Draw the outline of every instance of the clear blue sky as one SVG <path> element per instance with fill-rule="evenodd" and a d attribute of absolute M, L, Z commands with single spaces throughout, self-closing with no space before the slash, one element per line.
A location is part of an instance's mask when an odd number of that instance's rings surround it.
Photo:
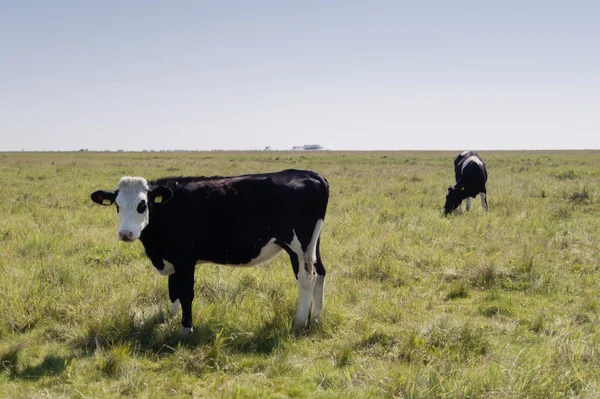
<path fill-rule="evenodd" d="M 2 2 L 0 6 L 0 150 L 205 149 L 288 149 L 295 145 L 317 143 L 329 149 L 363 150 L 600 148 L 600 1 L 475 0 L 471 1 L 162 1 L 39 1 Z"/>

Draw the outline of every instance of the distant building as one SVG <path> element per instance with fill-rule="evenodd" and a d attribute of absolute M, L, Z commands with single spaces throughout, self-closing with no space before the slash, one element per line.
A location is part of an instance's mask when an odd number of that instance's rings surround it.
<path fill-rule="evenodd" d="M 312 144 L 310 145 L 305 145 L 303 146 L 305 151 L 318 151 L 323 150 L 325 149 L 321 146 L 317 144 Z"/>
<path fill-rule="evenodd" d="M 325 149 L 321 146 L 317 144 L 309 144 L 311 145 L 295 146 L 292 149 L 292 151 L 320 151 Z"/>
<path fill-rule="evenodd" d="M 263 151 L 272 151 L 272 150 L 271 146 L 266 146 Z"/>

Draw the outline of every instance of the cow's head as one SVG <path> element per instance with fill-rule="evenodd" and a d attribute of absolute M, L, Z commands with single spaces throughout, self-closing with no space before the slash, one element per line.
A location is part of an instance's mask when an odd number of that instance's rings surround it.
<path fill-rule="evenodd" d="M 446 199 L 443 212 L 445 216 L 449 214 L 459 207 L 463 199 L 462 192 L 464 189 L 464 187 L 455 186 L 457 187 L 448 186 L 448 191 L 446 195 Z"/>
<path fill-rule="evenodd" d="M 147 182 L 144 178 L 126 176 L 121 178 L 116 191 L 112 191 L 98 190 L 91 194 L 91 200 L 98 204 L 109 206 L 115 203 L 120 221 L 118 232 L 118 239 L 125 241 L 133 241 L 139 238 L 143 229 L 148 225 L 149 221 L 150 207 L 167 202 L 171 198 L 173 194 L 171 189 L 165 186 L 149 187 Z"/>

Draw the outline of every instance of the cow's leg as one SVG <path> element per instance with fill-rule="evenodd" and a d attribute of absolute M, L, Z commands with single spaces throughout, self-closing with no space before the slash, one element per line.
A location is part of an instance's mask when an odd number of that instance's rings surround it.
<path fill-rule="evenodd" d="M 323 303 L 323 291 L 324 285 L 325 269 L 321 262 L 319 246 L 320 242 L 320 235 L 323 224 L 323 219 L 319 219 L 316 223 L 312 235 L 311 240 L 308 245 L 305 252 L 305 267 L 310 278 L 312 276 L 312 296 L 311 323 L 316 322 L 321 311 Z"/>
<path fill-rule="evenodd" d="M 472 198 L 470 197 L 466 197 L 465 202 L 466 200 L 466 211 L 469 211 L 471 209 L 472 203 Z"/>
<path fill-rule="evenodd" d="M 482 192 L 481 194 L 481 198 L 482 206 L 487 212 L 488 209 L 487 199 L 486 196 L 486 192 Z"/>
<path fill-rule="evenodd" d="M 304 268 L 300 269 L 300 260 L 304 265 L 304 256 L 299 243 L 294 242 L 299 240 L 297 238 L 294 234 L 294 241 L 291 243 L 297 248 L 292 250 L 292 246 L 278 240 L 275 242 L 279 245 L 289 254 L 292 265 L 294 275 L 297 281 L 299 293 L 299 302 L 297 314 L 293 326 L 295 333 L 298 334 L 306 322 L 308 315 L 308 311 L 310 304 L 310 292 L 307 292 L 310 288 L 306 288 L 307 282 L 306 272 Z M 309 304 L 304 306 L 306 311 L 301 311 L 302 305 L 304 303 L 303 298 L 309 298 Z M 306 315 L 302 316 L 304 312 Z"/>
<path fill-rule="evenodd" d="M 317 242 L 316 251 L 316 264 L 315 262 L 316 278 L 315 285 L 313 291 L 313 297 L 311 313 L 311 324 L 317 322 L 324 303 L 324 282 L 326 274 L 326 270 L 322 262 L 320 252 L 320 237 Z"/>
<path fill-rule="evenodd" d="M 179 309 L 180 305 L 179 296 L 177 288 L 176 275 L 172 274 L 168 276 L 168 282 L 169 296 L 171 303 L 171 314 L 176 315 Z"/>
<path fill-rule="evenodd" d="M 293 324 L 293 328 L 296 335 L 299 335 L 302 329 L 307 323 L 309 313 L 312 299 L 312 295 L 314 284 L 314 279 L 310 278 L 309 274 L 302 266 L 299 271 L 297 283 L 298 283 L 299 298 L 298 299 L 298 307 L 295 319 Z"/>
<path fill-rule="evenodd" d="M 311 241 L 306 245 L 304 250 L 302 245 L 295 231 L 292 242 L 288 244 L 280 240 L 274 241 L 279 245 L 289 254 L 298 286 L 298 306 L 296 315 L 293 325 L 293 329 L 296 335 L 298 335 L 307 322 L 312 302 L 313 306 L 311 321 L 316 321 L 322 307 L 323 301 L 323 286 L 325 274 L 325 269 L 321 262 L 319 248 L 319 237 L 323 222 L 321 218 L 317 223 L 312 233 Z M 312 277 L 316 269 L 317 274 L 317 278 Z M 313 295 L 316 295 L 315 299 L 313 300 Z"/>
<path fill-rule="evenodd" d="M 303 251 L 302 246 L 295 232 L 291 243 L 289 246 L 290 250 L 294 253 L 298 261 L 297 277 L 298 291 L 299 295 L 297 312 L 294 320 L 293 327 L 295 334 L 298 335 L 306 324 L 312 300 L 312 296 L 314 285 L 314 280 L 312 277 L 312 266 L 308 269 L 306 261 L 305 251 Z"/>
<path fill-rule="evenodd" d="M 311 238 L 299 259 L 303 258 L 304 262 L 300 262 L 300 268 L 298 277 L 299 295 L 299 301 L 297 313 L 294 323 L 294 328 L 297 335 L 307 322 L 310 307 L 312 302 L 311 317 L 311 323 L 316 322 L 321 311 L 323 303 L 323 294 L 325 270 L 320 258 L 319 247 L 320 235 L 323 224 L 323 219 L 318 219 L 312 231 Z M 293 244 L 292 247 L 296 250 L 302 248 L 295 248 Z"/>
<path fill-rule="evenodd" d="M 194 274 L 195 264 L 186 264 L 185 266 L 177 268 L 176 273 L 176 287 L 182 311 L 182 326 L 181 331 L 182 335 L 187 336 L 191 334 L 193 330 L 192 323 L 192 302 L 194 298 Z"/>

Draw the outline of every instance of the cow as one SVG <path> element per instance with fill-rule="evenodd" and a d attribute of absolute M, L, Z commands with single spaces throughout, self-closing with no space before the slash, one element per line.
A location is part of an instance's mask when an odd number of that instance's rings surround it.
<path fill-rule="evenodd" d="M 329 197 L 329 182 L 317 172 L 290 169 L 279 172 L 222 177 L 169 177 L 148 181 L 142 177 L 121 177 L 116 191 L 98 190 L 91 194 L 92 202 L 108 206 L 115 204 L 120 220 L 117 236 L 120 241 L 131 242 L 140 240 L 148 257 L 159 274 L 168 276 L 168 288 L 172 314 L 177 314 L 180 305 L 182 310 L 181 333 L 185 336 L 192 334 L 192 302 L 194 298 L 194 274 L 196 265 L 203 263 L 238 266 L 254 266 L 272 259 L 283 250 L 289 255 L 299 291 L 298 307 L 293 324 L 294 333 L 299 334 L 308 321 L 309 311 L 311 324 L 318 322 L 324 301 L 324 283 L 326 272 L 320 253 L 320 238 Z"/>
<path fill-rule="evenodd" d="M 471 199 L 476 197 L 477 194 L 481 194 L 482 207 L 487 211 L 488 209 L 486 194 L 486 184 L 488 175 L 486 165 L 482 158 L 474 151 L 464 151 L 455 158 L 454 165 L 456 183 L 455 187 L 449 186 L 444 207 L 444 215 L 448 215 L 457 208 L 461 207 L 462 201 L 466 198 L 466 209 L 468 212 L 471 208 Z"/>

